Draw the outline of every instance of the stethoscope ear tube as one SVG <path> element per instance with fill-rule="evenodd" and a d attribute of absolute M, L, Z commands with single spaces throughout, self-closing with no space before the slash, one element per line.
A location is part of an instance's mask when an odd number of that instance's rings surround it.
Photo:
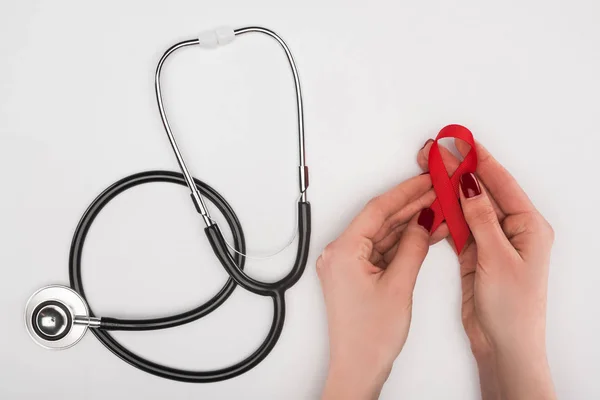
<path fill-rule="evenodd" d="M 239 285 L 250 292 L 263 296 L 269 296 L 273 297 L 277 294 L 283 295 L 284 292 L 296 283 L 303 273 L 306 265 L 309 251 L 310 242 L 311 224 L 310 203 L 306 202 L 298 202 L 298 224 L 299 240 L 297 254 L 295 262 L 289 273 L 279 281 L 272 283 L 261 282 L 247 275 L 242 269 L 238 267 L 229 250 L 225 240 L 217 224 L 212 225 L 205 228 L 205 232 L 213 250 L 216 256 L 224 267 L 231 278 Z"/>
<path fill-rule="evenodd" d="M 297 253 L 294 266 L 291 271 L 281 282 L 281 287 L 283 290 L 287 290 L 297 283 L 304 271 L 308 260 L 311 232 L 311 207 L 310 203 L 306 201 L 298 202 L 298 224 L 299 240 L 297 248 Z"/>

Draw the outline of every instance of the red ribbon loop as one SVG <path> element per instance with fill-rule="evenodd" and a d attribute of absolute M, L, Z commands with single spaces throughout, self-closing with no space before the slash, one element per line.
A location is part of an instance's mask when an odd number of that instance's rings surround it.
<path fill-rule="evenodd" d="M 457 253 L 460 253 L 465 245 L 470 234 L 469 228 L 465 220 L 459 200 L 459 178 L 466 173 L 474 173 L 477 166 L 477 157 L 473 135 L 468 129 L 460 125 L 448 125 L 441 130 L 432 144 L 429 154 L 429 171 L 437 198 L 430 208 L 434 211 L 434 222 L 431 230 L 432 234 L 445 219 L 455 244 Z M 438 140 L 450 137 L 462 140 L 469 144 L 471 148 L 454 173 L 449 177 L 439 149 Z"/>

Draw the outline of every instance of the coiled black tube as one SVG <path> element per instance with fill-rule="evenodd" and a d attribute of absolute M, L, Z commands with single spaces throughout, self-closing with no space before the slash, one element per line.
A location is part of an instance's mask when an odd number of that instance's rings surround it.
<path fill-rule="evenodd" d="M 304 270 L 307 260 L 310 235 L 310 204 L 300 202 L 299 207 L 299 226 L 300 238 L 296 262 L 288 275 L 280 281 L 270 284 L 255 281 L 242 272 L 245 261 L 244 257 L 237 253 L 232 254 L 227 250 L 220 231 L 216 225 L 206 228 L 206 233 L 215 253 L 230 276 L 223 288 L 212 298 L 204 304 L 189 311 L 172 316 L 149 319 L 130 320 L 102 317 L 100 329 L 92 329 L 93 334 L 113 353 L 130 364 L 146 372 L 165 378 L 185 382 L 206 383 L 230 379 L 251 369 L 263 360 L 271 351 L 279 338 L 284 324 L 285 314 L 284 291 L 297 282 Z M 223 304 L 236 287 L 237 283 L 258 294 L 272 297 L 274 308 L 273 320 L 268 334 L 261 346 L 245 359 L 232 366 L 212 371 L 192 371 L 173 368 L 152 362 L 132 352 L 116 341 L 108 331 L 113 330 L 143 331 L 170 328 L 194 321 L 210 313 Z M 70 284 L 87 302 L 81 276 L 81 261 L 85 239 L 93 221 L 106 204 L 117 195 L 128 189 L 141 184 L 153 182 L 167 182 L 186 185 L 182 174 L 168 171 L 148 171 L 129 176 L 113 184 L 98 196 L 87 209 L 77 226 L 71 246 L 69 265 Z M 245 253 L 245 241 L 240 223 L 232 208 L 220 194 L 201 181 L 194 179 L 196 185 L 201 194 L 215 205 L 224 216 L 232 232 L 235 250 Z M 90 317 L 94 315 L 90 306 Z"/>

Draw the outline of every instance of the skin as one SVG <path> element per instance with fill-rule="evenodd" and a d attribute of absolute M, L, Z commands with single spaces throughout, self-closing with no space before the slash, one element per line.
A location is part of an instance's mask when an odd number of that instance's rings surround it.
<path fill-rule="evenodd" d="M 545 339 L 547 284 L 550 252 L 554 237 L 552 228 L 536 209 L 516 181 L 490 154 L 482 145 L 476 144 L 479 161 L 476 174 L 482 194 L 467 199 L 460 190 L 462 209 L 473 236 L 458 257 L 462 286 L 462 321 L 478 366 L 483 399 L 556 399 L 547 359 Z M 420 211 L 430 205 L 435 197 L 428 174 L 408 180 L 370 201 L 339 237 L 327 246 L 317 261 L 317 270 L 322 286 L 327 311 L 330 346 L 329 370 L 322 399 L 376 399 L 389 375 L 394 361 L 403 348 L 410 326 L 414 285 L 430 245 L 448 237 L 448 228 L 444 223 L 432 235 L 416 222 Z M 449 152 L 441 148 L 444 163 L 452 174 L 460 162 Z M 426 171 L 429 142 L 418 154 L 419 165 Z M 464 155 L 469 150 L 469 146 L 457 140 L 457 148 Z"/>

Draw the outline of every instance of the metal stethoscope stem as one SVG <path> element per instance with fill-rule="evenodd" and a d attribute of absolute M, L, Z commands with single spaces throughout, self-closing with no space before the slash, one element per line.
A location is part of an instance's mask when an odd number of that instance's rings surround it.
<path fill-rule="evenodd" d="M 159 61 L 156 69 L 155 78 L 155 90 L 158 107 L 162 122 L 171 146 L 175 155 L 186 182 L 191 191 L 191 197 L 197 210 L 201 214 L 206 226 L 210 226 L 214 224 L 202 196 L 194 185 L 192 176 L 187 167 L 173 133 L 166 114 L 161 89 L 161 75 L 163 66 L 167 58 L 176 51 L 187 46 L 200 45 L 200 39 L 184 40 L 174 45 L 166 51 Z M 282 38 L 272 31 L 268 29 L 260 27 L 247 27 L 239 29 L 233 31 L 236 36 L 253 32 L 265 34 L 275 39 L 284 50 L 290 66 L 293 76 L 295 88 L 297 113 L 299 164 L 299 182 L 301 201 L 306 202 L 307 198 L 306 190 L 308 185 L 308 170 L 305 163 L 304 115 L 301 87 L 297 68 L 293 57 L 289 48 Z"/>

